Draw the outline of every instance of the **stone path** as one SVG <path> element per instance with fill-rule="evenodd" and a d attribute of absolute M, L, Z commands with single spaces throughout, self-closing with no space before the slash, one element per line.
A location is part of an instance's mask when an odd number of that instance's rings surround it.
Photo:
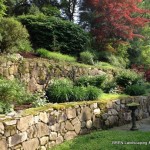
<path fill-rule="evenodd" d="M 137 126 L 140 132 L 141 131 L 150 131 L 150 116 L 149 118 L 143 119 L 139 121 L 136 122 Z M 110 130 L 130 130 L 131 126 L 132 126 L 131 123 L 129 124 L 118 127 L 115 127 Z"/>

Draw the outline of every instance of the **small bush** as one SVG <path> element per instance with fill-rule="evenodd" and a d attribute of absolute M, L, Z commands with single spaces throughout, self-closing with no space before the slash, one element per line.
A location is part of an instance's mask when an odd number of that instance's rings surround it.
<path fill-rule="evenodd" d="M 29 35 L 25 27 L 19 22 L 13 18 L 3 18 L 0 22 L 0 33 L 1 37 L 0 44 L 0 50 L 1 52 L 10 53 L 17 52 L 21 50 L 22 51 L 29 51 L 31 50 L 31 46 L 29 40 L 28 41 Z"/>
<path fill-rule="evenodd" d="M 46 91 L 46 94 L 50 102 L 57 102 L 59 103 L 64 102 L 75 101 L 92 100 L 96 100 L 102 92 L 101 90 L 95 87 L 91 86 L 83 87 L 84 86 L 77 87 L 79 86 L 73 86 L 73 84 L 70 80 L 66 79 L 62 80 L 63 79 L 58 79 L 60 80 L 55 80 L 52 84 L 51 83 Z"/>
<path fill-rule="evenodd" d="M 123 71 L 117 75 L 116 80 L 117 84 L 119 84 L 121 86 L 126 87 L 126 86 L 135 84 L 142 81 L 142 76 L 133 71 L 128 70 L 124 70 L 126 71 Z"/>
<path fill-rule="evenodd" d="M 33 100 L 33 96 L 29 93 L 28 93 L 23 85 L 17 81 L 12 81 L 4 79 L 0 79 L 0 98 L 1 106 L 6 106 L 6 108 L 8 108 L 12 105 L 14 104 L 18 104 L 31 103 Z M 5 108 L 4 111 L 5 113 Z"/>
<path fill-rule="evenodd" d="M 92 86 L 88 86 L 86 89 L 86 94 L 87 100 L 94 100 L 99 99 L 97 98 L 101 95 L 99 94 L 102 94 L 102 90 L 97 88 L 97 87 Z"/>
<path fill-rule="evenodd" d="M 53 59 L 59 61 L 74 62 L 76 61 L 76 58 L 71 56 L 62 54 L 57 52 L 51 52 L 45 49 L 41 48 L 42 49 L 39 49 L 36 51 L 38 55 L 39 55 L 44 58 Z"/>
<path fill-rule="evenodd" d="M 83 76 L 77 79 L 76 78 L 75 85 L 80 86 L 90 86 L 88 85 L 94 86 L 99 88 L 100 86 L 101 88 L 102 83 L 105 81 L 106 77 L 105 75 L 100 75 L 96 76 Z"/>
<path fill-rule="evenodd" d="M 73 84 L 70 80 L 66 79 L 57 79 L 59 80 L 54 80 L 52 84 L 51 83 L 46 91 L 46 95 L 48 98 L 50 102 L 56 102 L 60 103 L 61 102 L 65 102 L 69 101 L 71 95 Z"/>
<path fill-rule="evenodd" d="M 81 87 L 75 86 L 72 88 L 72 92 L 70 97 L 70 101 L 82 101 L 87 99 L 87 95 L 85 94 L 87 94 L 86 87 Z"/>
<path fill-rule="evenodd" d="M 104 92 L 107 93 L 117 93 L 116 88 L 117 90 L 117 84 L 115 80 L 110 80 L 109 79 L 105 80 L 105 81 L 102 85 L 101 87 Z"/>
<path fill-rule="evenodd" d="M 137 84 L 132 85 L 128 86 L 127 86 L 125 90 L 125 93 L 130 95 L 133 96 L 137 96 L 142 95 L 146 93 L 146 89 L 145 86 Z"/>
<path fill-rule="evenodd" d="M 93 65 L 94 65 L 94 56 L 91 52 L 87 51 L 85 52 L 80 53 L 80 58 L 81 62 L 86 64 Z"/>

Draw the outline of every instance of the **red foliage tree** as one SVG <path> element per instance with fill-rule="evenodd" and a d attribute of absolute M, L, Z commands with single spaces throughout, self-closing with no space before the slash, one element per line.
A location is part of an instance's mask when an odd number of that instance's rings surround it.
<path fill-rule="evenodd" d="M 150 13 L 150 11 L 149 10 L 145 10 L 138 7 L 138 4 L 142 2 L 142 0 L 86 0 L 87 4 L 93 9 L 95 10 L 95 13 L 94 26 L 92 30 L 92 33 L 97 37 L 95 38 L 99 41 L 106 41 L 106 40 L 111 38 L 124 39 L 124 40 L 128 39 L 130 40 L 134 38 L 135 37 L 142 37 L 142 35 L 138 34 L 138 31 L 139 27 L 143 27 L 146 23 L 150 22 L 150 20 L 142 17 L 142 14 L 146 13 Z"/>

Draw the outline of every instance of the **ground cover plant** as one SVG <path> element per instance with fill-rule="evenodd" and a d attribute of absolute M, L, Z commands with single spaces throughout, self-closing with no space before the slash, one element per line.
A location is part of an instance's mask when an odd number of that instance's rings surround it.
<path fill-rule="evenodd" d="M 80 136 L 70 141 L 67 141 L 60 145 L 52 148 L 52 150 L 92 150 L 132 150 L 149 150 L 150 148 L 149 140 L 150 132 L 134 131 L 135 132 L 127 131 L 113 131 L 110 130 L 106 131 L 97 131 L 92 133 L 88 135 Z M 132 144 L 131 142 L 135 142 L 140 144 Z M 141 142 L 148 143 L 146 144 L 141 144 L 140 143 Z M 115 142 L 119 142 L 115 144 L 114 144 Z"/>

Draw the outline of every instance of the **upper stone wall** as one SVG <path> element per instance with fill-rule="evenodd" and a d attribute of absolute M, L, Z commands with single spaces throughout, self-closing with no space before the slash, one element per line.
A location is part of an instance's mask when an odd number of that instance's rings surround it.
<path fill-rule="evenodd" d="M 50 80 L 54 78 L 63 78 L 61 77 L 69 78 L 73 80 L 78 77 L 82 76 L 83 75 L 99 75 L 106 74 L 105 72 L 100 69 L 88 66 L 76 65 L 71 64 L 62 62 L 60 63 L 59 61 L 59 63 L 52 61 L 39 58 L 40 59 L 27 59 L 23 58 L 25 59 L 20 59 L 13 61 L 15 60 L 10 60 L 6 59 L 5 61 L 0 60 L 1 61 L 0 66 L 0 74 L 8 79 L 14 79 L 16 78 L 24 82 L 27 86 L 29 90 L 33 92 L 36 91 L 40 91 L 44 90 L 47 86 Z M 111 70 L 106 72 L 109 74 L 113 74 Z"/>

